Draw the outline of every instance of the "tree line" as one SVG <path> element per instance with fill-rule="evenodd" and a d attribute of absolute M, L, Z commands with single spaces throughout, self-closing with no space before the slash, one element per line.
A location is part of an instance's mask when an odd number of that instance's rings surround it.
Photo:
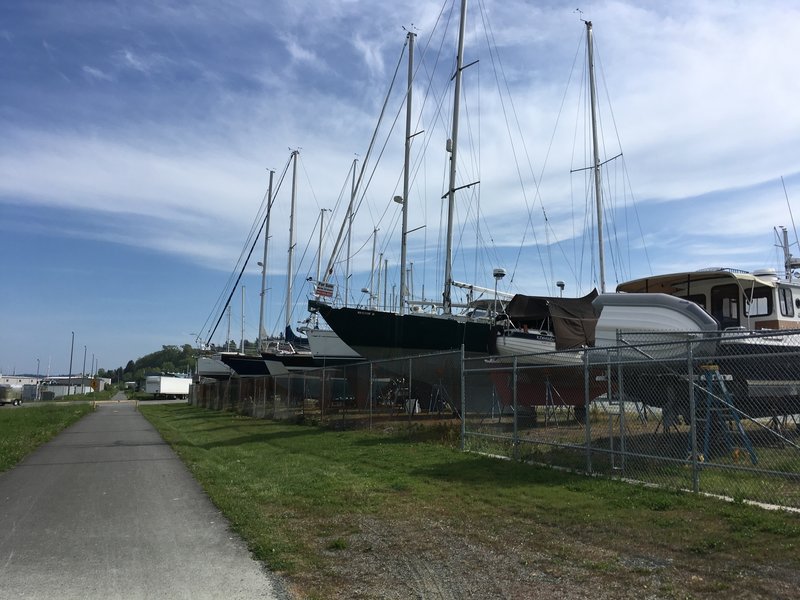
<path fill-rule="evenodd" d="M 141 381 L 148 375 L 153 375 L 163 373 L 190 374 L 195 371 L 197 350 L 188 343 L 181 346 L 173 345 L 163 345 L 161 350 L 148 354 L 135 360 L 129 360 L 125 366 L 109 370 L 99 368 L 96 375 L 101 378 L 110 378 L 113 383 L 121 383 L 127 381 Z M 236 341 L 232 340 L 219 346 L 211 345 L 208 351 L 228 350 L 235 352 L 240 351 L 239 345 Z M 243 345 L 245 352 L 256 352 L 256 342 L 245 339 Z"/>
<path fill-rule="evenodd" d="M 135 360 L 129 360 L 125 366 L 110 370 L 98 369 L 97 376 L 103 378 L 110 378 L 114 384 L 126 381 L 139 381 L 145 379 L 147 375 L 166 373 L 181 373 L 190 374 L 195 370 L 196 358 L 196 351 L 189 343 L 182 346 L 170 345 L 164 345 L 161 350 L 146 355 Z"/>

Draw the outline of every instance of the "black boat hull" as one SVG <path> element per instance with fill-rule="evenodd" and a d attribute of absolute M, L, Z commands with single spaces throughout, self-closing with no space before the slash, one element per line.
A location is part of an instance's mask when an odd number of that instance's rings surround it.
<path fill-rule="evenodd" d="M 414 313 L 401 315 L 395 313 L 361 308 L 335 307 L 319 302 L 311 302 L 310 307 L 318 312 L 338 336 L 351 348 L 370 361 L 438 352 L 459 351 L 463 345 L 466 355 L 488 354 L 491 329 L 488 321 L 468 319 L 453 315 L 435 315 Z"/>

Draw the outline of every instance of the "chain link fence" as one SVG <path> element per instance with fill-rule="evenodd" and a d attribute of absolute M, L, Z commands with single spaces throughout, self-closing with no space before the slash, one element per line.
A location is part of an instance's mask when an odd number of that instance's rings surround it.
<path fill-rule="evenodd" d="M 465 358 L 457 351 L 298 372 L 279 377 L 237 378 L 193 385 L 191 403 L 216 410 L 230 410 L 260 418 L 326 423 L 335 427 L 388 427 L 403 423 L 441 422 L 454 429 L 463 449 L 677 489 L 800 508 L 800 332 L 726 332 L 720 335 L 660 334 L 624 334 L 615 347 L 511 357 Z"/>
<path fill-rule="evenodd" d="M 614 348 L 592 348 L 573 352 L 569 361 L 564 353 L 464 361 L 465 391 L 464 448 L 545 464 L 667 487 L 800 508 L 800 335 L 796 332 L 730 332 L 713 336 L 625 334 Z M 495 383 L 491 400 L 471 391 L 488 376 Z"/>
<path fill-rule="evenodd" d="M 228 410 L 260 418 L 332 422 L 341 421 L 343 425 L 371 427 L 380 422 L 440 420 L 457 417 L 460 404 L 461 368 L 461 352 L 448 352 L 388 360 L 357 363 L 353 365 L 291 372 L 284 376 L 250 377 L 232 377 L 226 380 L 201 382 L 192 386 L 191 402 L 197 406 L 217 410 Z"/>

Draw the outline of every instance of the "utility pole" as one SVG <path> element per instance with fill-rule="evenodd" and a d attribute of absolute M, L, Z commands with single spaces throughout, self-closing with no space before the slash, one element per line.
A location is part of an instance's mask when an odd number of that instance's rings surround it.
<path fill-rule="evenodd" d="M 71 395 L 70 394 L 72 374 L 73 357 L 74 345 L 74 331 L 72 331 L 71 348 L 70 353 L 69 376 L 67 390 L 67 396 Z"/>

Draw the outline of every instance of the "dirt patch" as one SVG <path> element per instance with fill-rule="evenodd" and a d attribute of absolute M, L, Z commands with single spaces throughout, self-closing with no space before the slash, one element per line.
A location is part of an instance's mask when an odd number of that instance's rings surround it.
<path fill-rule="evenodd" d="M 672 555 L 668 550 L 627 546 L 625 540 L 596 538 L 590 530 L 582 534 L 514 523 L 489 531 L 480 524 L 448 520 L 424 515 L 409 518 L 386 519 L 363 515 L 337 527 L 347 535 L 318 540 L 320 554 L 325 557 L 322 569 L 294 577 L 292 587 L 299 598 L 406 600 L 411 598 L 446 600 L 473 599 L 570 599 L 669 598 L 796 598 L 800 575 L 777 564 L 763 569 L 726 556 L 705 557 Z"/>

